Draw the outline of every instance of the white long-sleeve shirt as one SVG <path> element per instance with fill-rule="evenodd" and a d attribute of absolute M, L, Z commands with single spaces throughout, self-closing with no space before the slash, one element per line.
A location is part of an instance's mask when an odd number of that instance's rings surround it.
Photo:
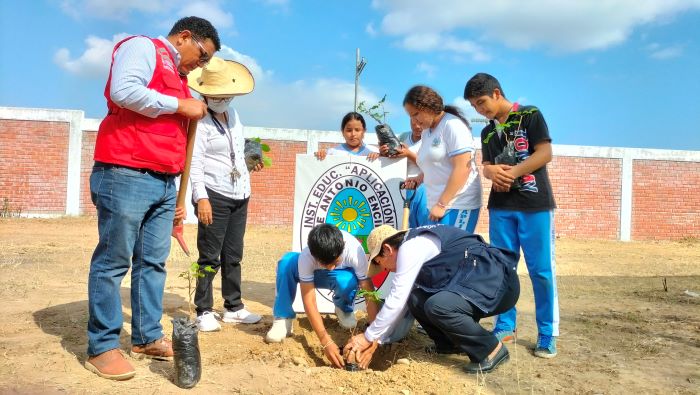
<path fill-rule="evenodd" d="M 176 97 L 163 94 L 147 87 L 152 79 L 156 65 L 156 53 L 155 46 L 149 37 L 135 37 L 123 43 L 115 53 L 111 72 L 110 91 L 110 98 L 117 105 L 148 117 L 155 118 L 163 114 L 172 114 L 176 112 L 178 107 L 178 101 Z M 179 65 L 180 55 L 176 48 L 165 38 L 161 36 L 157 38 L 165 44 L 175 61 L 175 67 Z"/>
<path fill-rule="evenodd" d="M 366 330 L 364 334 L 366 339 L 371 342 L 378 339 L 380 343 L 388 338 L 400 320 L 404 317 L 408 298 L 418 274 L 423 264 L 439 254 L 441 250 L 441 243 L 438 237 L 429 233 L 424 233 L 405 242 L 399 247 L 395 274 L 392 280 L 390 292 L 376 318 Z"/>
<path fill-rule="evenodd" d="M 245 163 L 244 152 L 245 140 L 243 136 L 243 128 L 238 113 L 233 109 L 229 108 L 228 113 L 229 117 L 227 135 L 222 135 L 217 128 L 209 113 L 198 122 L 191 163 L 190 176 L 194 203 L 208 197 L 205 187 L 231 199 L 241 200 L 249 197 L 251 193 L 250 174 Z M 241 175 L 232 183 L 231 174 L 233 167 L 230 155 L 232 146 L 234 149 L 236 169 Z M 226 122 L 221 124 L 226 130 Z"/>

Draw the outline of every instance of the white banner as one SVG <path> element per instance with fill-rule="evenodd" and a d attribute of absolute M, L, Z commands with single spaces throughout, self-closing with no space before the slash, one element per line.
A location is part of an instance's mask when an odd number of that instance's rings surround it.
<path fill-rule="evenodd" d="M 398 229 L 402 224 L 403 202 L 398 185 L 405 180 L 406 170 L 406 159 L 399 160 L 383 158 L 371 161 L 362 156 L 329 155 L 322 162 L 312 155 L 298 154 L 296 160 L 293 236 L 292 251 L 301 251 L 306 245 L 308 234 L 313 227 L 322 223 L 329 223 L 356 236 L 367 252 L 366 238 L 374 228 L 384 224 L 390 225 Z M 315 295 L 320 313 L 333 313 L 332 291 L 318 288 Z M 389 278 L 383 273 L 372 279 L 382 296 L 388 295 L 390 286 Z M 296 312 L 304 312 L 299 290 L 292 306 Z M 355 300 L 356 308 L 364 308 L 364 299 L 359 298 Z"/>

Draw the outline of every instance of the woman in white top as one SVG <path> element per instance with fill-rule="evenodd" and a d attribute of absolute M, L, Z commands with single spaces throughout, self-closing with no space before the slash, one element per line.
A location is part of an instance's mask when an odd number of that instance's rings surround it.
<path fill-rule="evenodd" d="M 481 205 L 481 185 L 475 158 L 475 150 L 471 130 L 467 121 L 456 107 L 444 105 L 442 98 L 435 90 L 426 86 L 415 86 L 407 92 L 403 102 L 404 107 L 411 119 L 411 123 L 422 129 L 421 146 L 417 153 L 416 161 L 421 170 L 420 176 L 407 179 L 407 188 L 424 182 L 427 196 L 428 218 L 417 220 L 420 225 L 441 223 L 454 226 L 473 233 L 475 229 Z"/>
<path fill-rule="evenodd" d="M 252 76 L 246 67 L 235 62 L 213 57 L 208 65 L 191 73 L 189 79 L 189 86 L 202 95 L 208 107 L 208 113 L 198 124 L 191 166 L 192 197 L 198 219 L 197 245 L 199 252 L 198 264 L 205 277 L 198 278 L 194 298 L 197 314 L 197 325 L 200 331 L 215 331 L 221 328 L 216 318 L 222 318 L 223 322 L 252 324 L 260 321 L 261 317 L 246 310 L 241 299 L 241 264 L 249 198 L 251 194 L 250 174 L 245 162 L 243 128 L 237 112 L 228 108 L 234 96 L 248 93 L 253 90 L 254 82 Z M 221 268 L 222 294 L 224 301 L 223 317 L 213 311 L 213 278 Z M 260 162 L 253 170 L 258 172 L 264 166 Z"/>
<path fill-rule="evenodd" d="M 366 124 L 362 115 L 356 112 L 349 112 L 343 118 L 341 122 L 341 130 L 346 143 L 327 149 L 321 149 L 314 154 L 320 160 L 325 159 L 326 155 L 345 155 L 368 156 L 368 159 L 373 160 L 379 156 L 377 147 L 364 144 L 363 140 L 366 132 Z"/>

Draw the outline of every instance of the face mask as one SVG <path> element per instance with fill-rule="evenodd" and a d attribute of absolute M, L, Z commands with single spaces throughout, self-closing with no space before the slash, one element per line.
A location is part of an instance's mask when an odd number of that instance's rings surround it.
<path fill-rule="evenodd" d="M 232 97 L 228 98 L 207 98 L 207 104 L 209 109 L 216 113 L 224 113 L 228 108 L 233 98 Z"/>

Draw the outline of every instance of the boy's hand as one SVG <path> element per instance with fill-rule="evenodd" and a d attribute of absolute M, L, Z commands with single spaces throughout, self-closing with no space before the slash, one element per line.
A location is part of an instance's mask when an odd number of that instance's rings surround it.
<path fill-rule="evenodd" d="M 323 350 L 326 357 L 331 363 L 335 368 L 344 368 L 344 361 L 342 356 L 341 356 L 339 348 L 335 342 L 331 341 L 328 343 Z"/>
<path fill-rule="evenodd" d="M 512 166 L 501 164 L 495 165 L 485 165 L 483 169 L 484 176 L 492 181 L 493 185 L 495 191 L 500 192 L 507 192 L 515 179 L 515 178 L 509 171 L 512 167 Z"/>

